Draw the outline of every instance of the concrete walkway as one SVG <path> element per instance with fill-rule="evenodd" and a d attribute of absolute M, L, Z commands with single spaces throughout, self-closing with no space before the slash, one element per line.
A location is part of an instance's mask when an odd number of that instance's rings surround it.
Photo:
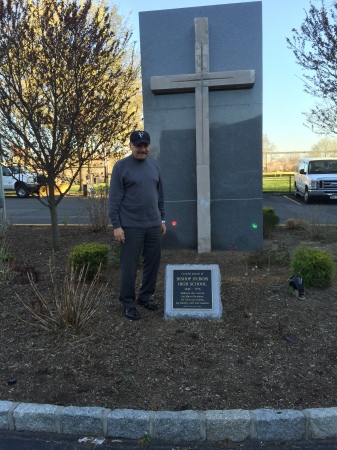
<path fill-rule="evenodd" d="M 0 430 L 54 433 L 65 435 L 76 435 L 146 440 L 157 439 L 162 441 L 179 442 L 225 441 L 236 442 L 241 442 L 249 440 L 258 440 L 263 442 L 274 441 L 296 441 L 332 439 L 337 438 L 337 407 L 329 408 L 317 408 L 301 410 L 285 410 L 259 409 L 250 411 L 241 409 L 233 410 L 183 411 L 176 412 L 168 411 L 160 411 L 156 412 L 126 409 L 111 410 L 99 407 L 67 407 L 43 404 L 17 403 L 6 401 L 0 401 Z"/>

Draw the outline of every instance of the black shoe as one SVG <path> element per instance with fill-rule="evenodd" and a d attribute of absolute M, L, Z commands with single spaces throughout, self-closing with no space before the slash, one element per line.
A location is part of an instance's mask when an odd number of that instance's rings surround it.
<path fill-rule="evenodd" d="M 150 300 L 146 300 L 138 299 L 138 304 L 142 306 L 151 311 L 154 311 L 158 309 L 158 304 Z"/>
<path fill-rule="evenodd" d="M 131 320 L 138 320 L 140 319 L 140 315 L 136 308 L 134 307 L 130 307 L 132 308 L 126 308 L 124 309 L 124 313 L 127 318 Z"/>

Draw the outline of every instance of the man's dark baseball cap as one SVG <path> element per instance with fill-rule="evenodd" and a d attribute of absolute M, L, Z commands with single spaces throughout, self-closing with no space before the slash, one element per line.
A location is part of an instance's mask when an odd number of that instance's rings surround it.
<path fill-rule="evenodd" d="M 130 136 L 130 142 L 134 145 L 136 146 L 141 143 L 145 143 L 150 144 L 150 138 L 149 134 L 146 131 L 136 130 L 132 132 Z"/>

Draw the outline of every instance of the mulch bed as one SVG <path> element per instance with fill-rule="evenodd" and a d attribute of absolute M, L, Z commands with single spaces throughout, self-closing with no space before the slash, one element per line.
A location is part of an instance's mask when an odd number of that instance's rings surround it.
<path fill-rule="evenodd" d="M 327 289 L 305 288 L 305 300 L 300 302 L 288 284 L 290 273 L 289 258 L 294 248 L 300 243 L 331 251 L 337 260 L 337 240 L 310 240 L 304 231 L 279 228 L 264 242 L 265 250 L 270 257 L 261 262 L 261 257 L 234 251 L 199 254 L 193 250 L 163 250 L 155 300 L 161 305 L 154 313 L 141 308 L 141 321 L 131 322 L 124 317 L 118 301 L 119 271 L 112 251 L 118 244 L 112 240 L 112 230 L 94 233 L 87 227 L 64 226 L 60 228 L 62 248 L 55 256 L 59 288 L 63 283 L 69 251 L 75 245 L 85 242 L 97 242 L 109 245 L 111 257 L 108 269 L 101 277 L 100 283 L 108 283 L 108 290 L 99 300 L 96 313 L 85 329 L 78 333 L 69 328 L 52 332 L 41 329 L 18 298 L 36 305 L 36 296 L 27 279 L 27 271 L 34 273 L 37 287 L 47 298 L 50 287 L 49 261 L 52 254 L 51 228 L 47 226 L 12 226 L 7 233 L 8 248 L 15 257 L 13 277 L 7 282 L 1 281 L 0 378 L 0 398 L 4 400 L 62 405 L 95 406 L 152 410 L 288 408 L 329 407 L 337 405 L 337 342 L 336 329 L 337 307 L 336 283 Z M 218 264 L 221 272 L 221 291 L 224 315 L 220 321 L 200 320 L 163 320 L 163 313 L 166 264 L 196 264 Z M 14 376 L 17 383 L 9 385 L 6 380 Z"/>

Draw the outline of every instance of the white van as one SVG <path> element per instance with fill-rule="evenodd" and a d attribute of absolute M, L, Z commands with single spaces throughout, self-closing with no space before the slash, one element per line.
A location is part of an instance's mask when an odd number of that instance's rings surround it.
<path fill-rule="evenodd" d="M 297 197 L 302 196 L 307 204 L 314 198 L 323 197 L 333 199 L 337 199 L 337 158 L 332 158 L 314 157 L 312 158 L 304 158 L 299 160 L 295 171 L 294 178 L 295 196 Z"/>

